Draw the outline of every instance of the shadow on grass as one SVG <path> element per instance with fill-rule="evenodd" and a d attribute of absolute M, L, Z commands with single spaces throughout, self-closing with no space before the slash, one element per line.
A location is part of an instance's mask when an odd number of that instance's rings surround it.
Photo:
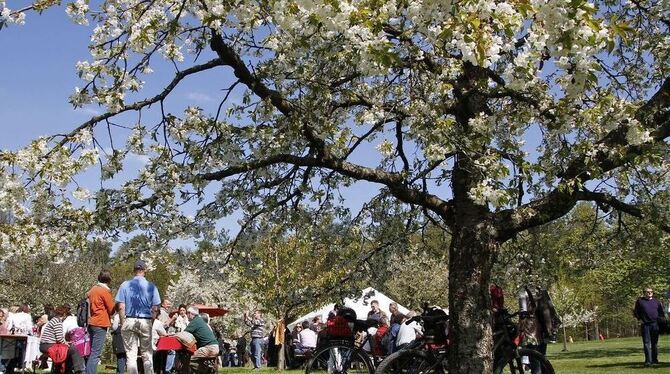
<path fill-rule="evenodd" d="M 591 359 L 611 357 L 621 357 L 629 355 L 635 355 L 643 353 L 642 347 L 638 347 L 612 348 L 609 347 L 601 349 L 596 349 L 580 350 L 564 352 L 556 352 L 551 356 L 560 359 Z M 670 347 L 659 347 L 659 354 L 666 354 L 670 353 Z"/>
<path fill-rule="evenodd" d="M 670 363 L 662 363 L 654 365 L 651 367 L 645 367 L 643 363 L 637 362 L 623 362 L 611 363 L 596 365 L 586 365 L 586 368 L 591 368 L 595 369 L 598 368 L 602 369 L 613 368 L 621 368 L 640 369 L 644 369 L 651 370 L 656 369 L 666 369 L 670 368 Z M 666 370 L 663 372 L 667 372 Z"/>

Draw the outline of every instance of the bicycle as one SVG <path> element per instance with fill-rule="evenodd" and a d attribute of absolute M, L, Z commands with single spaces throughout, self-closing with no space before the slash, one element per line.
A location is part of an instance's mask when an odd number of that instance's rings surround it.
<path fill-rule="evenodd" d="M 494 330 L 494 374 L 554 374 L 553 367 L 547 358 L 540 352 L 520 346 L 520 337 L 518 333 L 516 323 L 511 319 L 519 315 L 519 311 L 513 314 L 509 314 L 507 310 L 503 309 L 498 314 L 498 323 Z M 526 357 L 528 362 L 524 362 L 524 357 Z"/>
<path fill-rule="evenodd" d="M 555 374 L 552 365 L 541 353 L 530 349 L 519 347 L 519 341 L 516 326 L 511 319 L 519 313 L 511 314 L 504 310 L 499 316 L 500 321 L 494 332 L 494 374 Z M 380 364 L 376 371 L 377 374 L 419 373 L 424 374 L 433 373 L 438 374 L 447 373 L 448 351 L 449 344 L 447 338 L 444 345 L 435 345 L 434 336 L 428 335 L 414 341 L 412 345 L 389 356 Z M 408 323 L 413 320 L 419 321 L 434 330 L 435 326 L 429 326 L 437 322 L 424 315 L 412 318 Z M 537 371 L 532 372 L 530 366 L 524 363 L 523 357 L 528 357 L 529 364 L 533 363 Z"/>
<path fill-rule="evenodd" d="M 422 336 L 401 349 L 386 357 L 378 366 L 376 373 L 394 374 L 399 373 L 446 373 L 447 369 L 448 341 L 447 337 L 448 323 L 448 315 L 440 309 L 434 308 L 430 308 L 424 304 L 422 315 L 413 317 L 404 323 L 408 324 L 416 322 L 422 325 L 424 332 Z"/>
<path fill-rule="evenodd" d="M 354 336 L 357 332 L 365 332 L 371 327 L 377 327 L 377 321 L 367 320 L 356 320 L 352 323 L 354 328 L 345 336 L 340 335 L 335 337 L 329 337 L 325 343 L 321 342 L 321 346 L 316 349 L 307 362 L 305 374 L 317 373 L 340 374 L 350 373 L 371 374 L 375 373 L 375 364 L 370 354 L 361 348 L 366 341 L 356 343 Z M 367 335 L 365 339 L 370 339 Z"/>

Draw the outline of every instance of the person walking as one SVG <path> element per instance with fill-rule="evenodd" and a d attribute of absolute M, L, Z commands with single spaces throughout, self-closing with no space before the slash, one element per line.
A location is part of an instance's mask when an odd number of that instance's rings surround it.
<path fill-rule="evenodd" d="M 634 311 L 634 315 L 641 325 L 641 332 L 644 350 L 645 360 L 644 366 L 647 367 L 659 363 L 657 346 L 659 334 L 658 318 L 664 316 L 663 306 L 659 300 L 654 297 L 653 290 L 649 287 L 644 289 L 644 295 L 636 300 Z"/>
<path fill-rule="evenodd" d="M 97 372 L 108 328 L 111 326 L 111 316 L 114 311 L 115 305 L 109 285 L 111 281 L 111 274 L 109 270 L 102 270 L 98 276 L 98 283 L 89 290 L 87 294 L 90 306 L 90 314 L 88 328 L 91 344 L 91 351 L 86 366 L 86 374 L 96 374 Z"/>
<path fill-rule="evenodd" d="M 146 263 L 142 260 L 137 260 L 134 265 L 134 277 L 122 283 L 117 293 L 116 298 L 121 319 L 121 333 L 126 354 L 128 374 L 138 374 L 137 362 L 138 348 L 143 362 L 144 373 L 153 373 L 151 338 L 152 321 L 158 314 L 158 308 L 161 303 L 158 289 L 154 284 L 146 280 Z"/>
<path fill-rule="evenodd" d="M 254 369 L 260 369 L 262 365 L 262 355 L 263 339 L 265 334 L 264 330 L 265 322 L 262 318 L 261 312 L 257 309 L 250 318 L 248 311 L 244 313 L 244 318 L 245 322 L 251 329 L 250 333 L 251 335 L 251 353 L 253 360 Z"/>

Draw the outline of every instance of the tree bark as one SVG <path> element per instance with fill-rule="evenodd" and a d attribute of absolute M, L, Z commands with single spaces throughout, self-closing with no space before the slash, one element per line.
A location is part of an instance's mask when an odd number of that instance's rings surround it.
<path fill-rule="evenodd" d="M 585 339 L 587 341 L 589 341 L 589 326 L 588 322 L 586 322 L 584 323 Z"/>
<path fill-rule="evenodd" d="M 493 359 L 492 352 L 493 340 L 491 324 L 490 299 L 489 288 L 492 264 L 495 252 L 499 245 L 489 232 L 487 223 L 477 225 L 470 225 L 454 232 L 450 249 L 449 277 L 450 339 L 456 343 L 449 352 L 449 373 L 460 374 L 490 374 L 493 369 Z"/>
<path fill-rule="evenodd" d="M 283 371 L 286 369 L 285 354 L 285 348 L 287 343 L 285 340 L 284 344 L 281 344 L 279 349 L 277 367 L 278 371 Z"/>

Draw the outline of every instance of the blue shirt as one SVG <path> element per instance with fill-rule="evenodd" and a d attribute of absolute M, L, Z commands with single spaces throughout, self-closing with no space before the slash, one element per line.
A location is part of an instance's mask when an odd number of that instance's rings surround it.
<path fill-rule="evenodd" d="M 125 304 L 125 312 L 127 317 L 132 318 L 150 318 L 152 315 L 151 310 L 152 306 L 159 305 L 161 302 L 157 287 L 152 283 L 148 281 L 142 276 L 135 276 L 133 279 L 123 282 L 120 287 L 116 295 L 116 302 L 120 302 Z"/>

